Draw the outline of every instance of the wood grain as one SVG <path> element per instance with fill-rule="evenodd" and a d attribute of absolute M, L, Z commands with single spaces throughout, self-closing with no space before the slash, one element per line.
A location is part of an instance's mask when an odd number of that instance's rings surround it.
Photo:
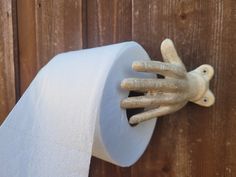
<path fill-rule="evenodd" d="M 20 0 L 17 3 L 18 24 L 19 46 L 19 51 L 20 71 L 21 93 L 25 90 L 40 68 L 48 62 L 51 58 L 57 54 L 66 51 L 82 49 L 84 42 L 84 36 L 87 36 L 83 33 L 86 31 L 84 21 L 86 11 L 84 11 L 84 0 Z"/>
<path fill-rule="evenodd" d="M 129 0 L 87 0 L 87 47 L 92 47 L 110 44 L 124 41 L 131 40 L 131 17 L 132 12 L 131 1 Z M 90 177 L 110 176 L 125 177 L 129 177 L 131 174 L 130 168 L 121 168 L 117 166 L 108 163 L 96 158 L 92 158 L 90 169 Z"/>
<path fill-rule="evenodd" d="M 13 5 L 11 1 L 8 1 L 0 0 L 0 124 L 1 124 L 15 103 L 16 96 L 15 95 L 15 85 L 14 54 L 14 43 L 13 16 Z"/>
<path fill-rule="evenodd" d="M 235 115 L 236 105 L 236 96 L 235 59 L 236 55 L 233 49 L 235 46 L 235 1 L 231 0 L 218 0 L 214 1 L 194 0 L 152 0 L 148 2 L 139 0 L 133 0 L 133 39 L 141 43 L 147 50 L 153 59 L 161 60 L 160 52 L 158 47 L 163 39 L 167 37 L 174 40 L 180 55 L 189 70 L 190 70 L 204 63 L 208 63 L 214 66 L 216 75 L 211 83 L 211 86 L 216 96 L 216 103 L 213 107 L 206 109 L 190 104 L 184 109 L 170 116 L 159 119 L 157 123 L 158 126 L 147 152 L 137 164 L 132 167 L 132 172 L 131 176 L 139 177 L 144 176 L 169 176 L 173 177 L 186 176 L 199 176 L 203 177 L 216 176 L 236 176 L 236 161 L 232 158 L 236 153 L 236 132 L 234 128 L 236 123 Z"/>
<path fill-rule="evenodd" d="M 131 0 L 87 0 L 87 43 L 88 47 L 100 46 L 119 42 L 131 40 L 131 15 L 132 11 Z"/>
<path fill-rule="evenodd" d="M 215 76 L 211 83 L 211 87 L 216 96 L 216 104 L 210 108 L 204 108 L 191 104 L 175 114 L 158 119 L 157 126 L 152 139 L 145 153 L 136 164 L 128 168 L 121 168 L 98 159 L 92 158 L 90 173 L 90 177 L 171 177 L 236 177 L 236 63 L 236 34 L 236 0 L 216 0 L 212 1 L 198 0 L 16 0 L 8 1 L 0 0 L 0 122 L 3 120 L 15 102 L 16 97 L 23 93 L 40 68 L 45 64 L 56 54 L 60 52 L 104 45 L 123 41 L 134 40 L 142 44 L 153 59 L 162 60 L 159 48 L 161 41 L 165 38 L 171 38 L 175 43 L 181 57 L 189 71 L 204 63 L 212 64 L 215 69 Z"/>

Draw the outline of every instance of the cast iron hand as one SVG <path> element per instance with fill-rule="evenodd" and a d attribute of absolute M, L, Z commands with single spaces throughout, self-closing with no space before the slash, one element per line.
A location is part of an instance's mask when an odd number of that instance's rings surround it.
<path fill-rule="evenodd" d="M 144 112 L 134 115 L 129 119 L 129 124 L 134 124 L 171 113 L 172 113 L 180 109 L 189 101 L 193 102 L 199 105 L 207 107 L 213 105 L 215 99 L 213 93 L 209 89 L 209 82 L 213 76 L 214 72 L 212 66 L 206 64 L 202 65 L 191 72 L 187 72 L 185 67 L 178 55 L 175 48 L 173 42 L 169 39 L 167 39 L 162 42 L 161 47 L 161 51 L 164 62 L 154 61 L 137 61 L 133 62 L 132 67 L 135 71 L 141 72 L 145 72 L 156 73 L 165 77 L 163 79 L 159 78 L 153 79 L 129 78 L 122 80 L 121 87 L 124 89 L 131 91 L 143 92 L 144 96 L 129 97 L 122 100 L 121 103 L 121 107 L 126 109 L 131 108 L 145 108 Z"/>

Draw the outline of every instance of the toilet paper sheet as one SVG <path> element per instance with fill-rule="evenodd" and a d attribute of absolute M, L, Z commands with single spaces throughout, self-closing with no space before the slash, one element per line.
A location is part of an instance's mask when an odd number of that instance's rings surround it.
<path fill-rule="evenodd" d="M 155 124 L 155 120 L 151 120 L 132 127 L 128 123 L 126 114 L 126 110 L 120 108 L 120 100 L 128 96 L 128 92 L 120 89 L 120 83 L 124 78 L 131 77 L 155 77 L 155 75 L 144 73 L 138 73 L 131 70 L 131 65 L 134 60 L 149 60 L 148 56 L 142 47 L 133 41 L 108 46 L 69 52 L 57 55 L 47 65 L 42 68 L 4 122 L 0 128 L 0 177 L 88 177 L 90 159 L 92 155 L 120 166 L 130 166 L 142 155 L 151 137 Z"/>

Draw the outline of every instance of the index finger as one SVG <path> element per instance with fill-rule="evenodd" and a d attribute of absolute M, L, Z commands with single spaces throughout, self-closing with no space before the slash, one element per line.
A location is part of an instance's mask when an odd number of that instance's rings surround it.
<path fill-rule="evenodd" d="M 168 63 L 156 61 L 134 61 L 132 65 L 132 67 L 135 71 L 142 72 L 148 72 L 162 74 L 160 75 L 171 77 L 178 78 L 182 78 L 186 77 L 186 73 L 185 69 L 179 66 Z"/>

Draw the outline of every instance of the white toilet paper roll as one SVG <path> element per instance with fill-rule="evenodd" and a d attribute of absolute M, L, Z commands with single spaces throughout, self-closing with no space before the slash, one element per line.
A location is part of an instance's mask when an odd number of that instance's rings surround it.
<path fill-rule="evenodd" d="M 143 48 L 135 42 L 127 42 L 118 44 L 90 49 L 65 53 L 56 56 L 40 71 L 34 80 L 8 116 L 6 120 L 0 128 L 0 177 L 87 177 L 88 173 L 91 154 L 106 161 L 122 166 L 128 166 L 133 164 L 143 153 L 151 137 L 155 124 L 155 120 L 151 120 L 132 127 L 128 123 L 126 111 L 120 107 L 120 100 L 128 96 L 128 92 L 120 89 L 120 83 L 124 78 L 133 77 L 155 77 L 155 75 L 144 73 L 138 73 L 131 70 L 131 65 L 134 60 L 144 60 L 149 58 Z"/>

